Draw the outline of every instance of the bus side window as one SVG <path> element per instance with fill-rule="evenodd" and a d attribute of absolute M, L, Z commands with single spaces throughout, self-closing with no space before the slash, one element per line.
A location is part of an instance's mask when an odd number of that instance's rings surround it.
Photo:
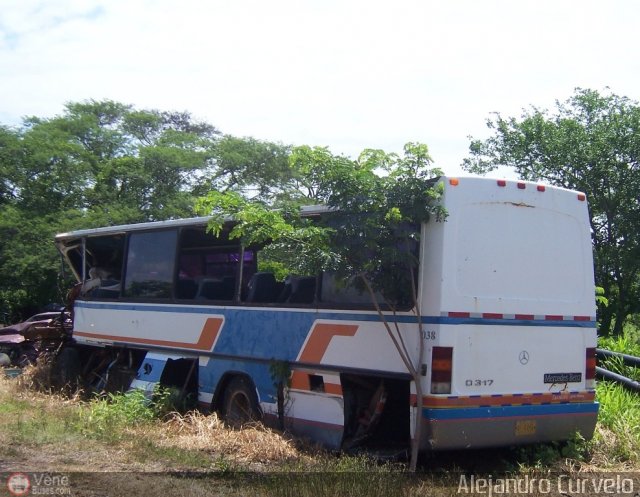
<path fill-rule="evenodd" d="M 203 303 L 211 301 L 229 302 L 235 300 L 241 254 L 244 256 L 243 289 L 255 270 L 254 252 L 250 250 L 242 251 L 237 240 L 228 240 L 228 233 L 223 230 L 218 237 L 214 236 L 206 231 L 204 227 L 184 228 L 180 236 L 176 290 L 176 298 L 194 300 Z"/>
<path fill-rule="evenodd" d="M 122 270 L 123 266 L 125 237 L 121 235 L 107 235 L 109 236 L 87 237 L 86 244 L 87 274 L 87 278 L 82 287 L 82 295 L 92 299 L 113 299 L 120 298 Z"/>
<path fill-rule="evenodd" d="M 339 280 L 332 272 L 323 272 L 321 282 L 320 303 L 330 307 L 334 306 L 341 307 L 354 308 L 373 307 L 373 303 L 370 295 L 364 288 L 357 288 L 355 276 L 345 281 Z M 379 304 L 384 304 L 384 298 L 379 294 L 375 294 Z"/>
<path fill-rule="evenodd" d="M 172 289 L 174 271 L 177 230 L 165 230 L 163 231 L 132 233 L 130 237 L 125 282 L 125 296 L 140 298 L 170 298 Z"/>
<path fill-rule="evenodd" d="M 312 276 L 304 276 L 289 275 L 285 279 L 283 288 L 277 300 L 279 303 L 310 304 L 314 302 L 316 289 L 316 277 Z"/>

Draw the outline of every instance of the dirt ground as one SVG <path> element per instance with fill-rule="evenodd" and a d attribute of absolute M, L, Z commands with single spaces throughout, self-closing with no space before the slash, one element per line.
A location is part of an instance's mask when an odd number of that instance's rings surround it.
<path fill-rule="evenodd" d="M 513 451 L 507 449 L 435 454 L 422 460 L 419 475 L 409 475 L 397 469 L 403 466 L 390 466 L 356 457 L 342 457 L 269 430 L 259 425 L 237 430 L 228 429 L 214 416 L 195 414 L 137 426 L 121 427 L 119 433 L 97 433 L 81 415 L 85 405 L 80 401 L 17 387 L 16 381 L 0 378 L 0 496 L 45 495 L 69 495 L 100 497 L 176 495 L 203 496 L 323 496 L 442 496 L 466 494 L 493 495 L 505 494 L 497 481 L 506 474 L 528 479 L 521 495 L 640 495 L 640 474 L 627 466 L 609 467 L 605 472 L 595 467 L 566 460 L 549 467 L 519 469 Z M 530 481 L 548 479 L 550 487 L 540 487 Z"/>

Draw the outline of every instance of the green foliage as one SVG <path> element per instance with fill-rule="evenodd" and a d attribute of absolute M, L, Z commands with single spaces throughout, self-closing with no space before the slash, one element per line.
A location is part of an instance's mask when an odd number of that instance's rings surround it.
<path fill-rule="evenodd" d="M 269 365 L 269 369 L 270 375 L 274 385 L 276 388 L 279 384 L 283 384 L 286 386 L 290 386 L 291 368 L 289 362 L 286 361 L 272 360 Z"/>
<path fill-rule="evenodd" d="M 603 381 L 598 383 L 597 390 L 597 398 L 600 403 L 599 423 L 615 435 L 615 442 L 609 450 L 609 457 L 614 460 L 637 462 L 640 451 L 640 400 L 637 393 L 630 392 L 620 385 L 612 382 Z"/>
<path fill-rule="evenodd" d="M 63 302 L 68 287 L 57 290 L 60 261 L 52 242 L 55 233 L 77 229 L 191 216 L 195 198 L 214 188 L 258 192 L 264 184 L 267 191 L 290 180 L 287 158 L 289 147 L 253 139 L 223 136 L 210 124 L 195 121 L 188 113 L 136 109 L 131 106 L 109 100 L 68 103 L 63 113 L 52 118 L 29 117 L 17 128 L 0 127 L 0 297 L 3 303 L 2 312 L 10 314 L 11 322 L 26 317 L 51 301 Z"/>
<path fill-rule="evenodd" d="M 615 337 L 599 337 L 597 345 L 601 348 L 634 356 L 640 356 L 640 336 L 638 328 L 631 323 L 627 323 L 624 328 L 623 334 Z M 638 381 L 640 381 L 640 368 L 638 368 L 625 364 L 621 358 L 617 357 L 610 357 L 602 361 L 600 365 L 606 369 Z"/>
<path fill-rule="evenodd" d="M 601 287 L 596 287 L 595 292 L 596 303 L 605 307 L 609 306 L 609 301 L 607 297 L 605 295 L 604 289 Z"/>
<path fill-rule="evenodd" d="M 11 322 L 18 319 L 23 308 L 34 310 L 43 303 L 60 300 L 57 281 L 60 265 L 60 259 L 52 242 L 52 225 L 61 226 L 61 222 L 56 215 L 48 214 L 37 217 L 32 217 L 21 209 L 12 205 L 0 206 L 0 276 L 0 298 L 4 305 L 3 312 L 9 313 Z"/>
<path fill-rule="evenodd" d="M 599 347 L 616 352 L 626 353 L 631 355 L 640 356 L 640 328 L 632 322 L 627 322 L 624 327 L 623 332 L 621 335 L 614 337 L 598 337 L 598 343 Z"/>
<path fill-rule="evenodd" d="M 405 146 L 404 155 L 388 154 L 381 151 L 365 150 L 356 161 L 333 155 L 325 148 L 296 147 L 289 158 L 293 179 L 286 190 L 282 187 L 270 197 L 278 199 L 273 204 L 247 199 L 237 192 L 212 191 L 197 201 L 196 210 L 199 214 L 213 216 L 209 226 L 214 233 L 220 233 L 229 219 L 233 219 L 229 238 L 240 238 L 245 246 L 270 244 L 263 253 L 269 262 L 291 273 L 314 274 L 321 270 L 331 270 L 341 279 L 365 278 L 371 282 L 374 291 L 380 292 L 391 305 L 405 304 L 413 299 L 407 292 L 414 286 L 412 271 L 417 265 L 416 248 L 419 236 L 417 226 L 435 216 L 439 221 L 447 215 L 436 205 L 441 189 L 432 180 L 442 173 L 430 167 L 431 161 L 426 145 L 410 143 Z M 301 215 L 299 204 L 324 203 L 329 208 L 318 223 Z"/>
<path fill-rule="evenodd" d="M 103 398 L 98 398 L 92 401 L 86 412 L 85 422 L 88 432 L 100 436 L 107 436 L 124 427 L 151 421 L 156 416 L 150 402 L 143 391 L 139 390 L 133 390 L 125 393 L 109 394 Z"/>
<path fill-rule="evenodd" d="M 290 148 L 284 145 L 261 141 L 251 138 L 239 138 L 225 134 L 216 145 L 215 166 L 202 184 L 204 186 L 197 192 L 204 194 L 210 190 L 228 191 L 232 190 L 242 192 L 247 196 L 252 196 L 265 200 L 272 200 L 274 196 L 278 195 L 282 184 L 286 185 L 291 179 L 291 173 L 288 163 Z"/>
<path fill-rule="evenodd" d="M 83 412 L 83 417 L 85 432 L 100 437 L 109 437 L 120 432 L 127 427 L 148 423 L 155 419 L 161 418 L 176 410 L 183 401 L 176 389 L 157 387 L 150 399 L 143 390 L 135 389 L 122 393 L 110 393 L 105 396 L 92 400 Z"/>
<path fill-rule="evenodd" d="M 21 405 L 7 423 L 9 438 L 15 446 L 35 446 L 52 443 L 62 445 L 69 440 L 80 438 L 79 429 L 80 423 L 77 414 L 63 409 L 58 409 L 53 413 L 42 406 L 25 408 Z"/>
<path fill-rule="evenodd" d="M 512 166 L 522 178 L 530 180 L 543 180 L 555 185 L 586 192 L 589 202 L 594 243 L 596 280 L 610 301 L 610 306 L 600 306 L 601 331 L 620 334 L 627 316 L 640 310 L 640 285 L 638 279 L 640 267 L 640 141 L 640 107 L 638 103 L 611 93 L 601 94 L 594 90 L 577 89 L 572 97 L 563 103 L 558 102 L 554 113 L 534 108 L 524 112 L 520 118 L 504 118 L 498 114 L 486 123 L 493 134 L 488 140 L 472 140 L 470 147 L 471 156 L 464 161 L 464 167 L 471 172 L 485 173 L 500 165 Z"/>
<path fill-rule="evenodd" d="M 513 469 L 523 472 L 528 472 L 532 470 L 547 470 L 568 459 L 575 461 L 589 461 L 593 447 L 593 442 L 586 440 L 577 432 L 572 439 L 565 441 L 560 441 L 522 446 L 516 447 L 511 449 L 514 463 Z"/>
<path fill-rule="evenodd" d="M 640 451 L 640 398 L 637 393 L 631 392 L 615 382 L 601 381 L 597 385 L 596 396 L 600 403 L 599 424 L 614 434 L 613 440 L 609 441 L 608 456 L 611 460 L 637 462 Z M 640 357 L 640 336 L 637 326 L 630 322 L 625 324 L 623 335 L 613 337 L 598 337 L 598 347 L 605 349 Z M 640 369 L 627 365 L 619 358 L 610 357 L 599 364 L 604 368 L 640 382 Z M 597 434 L 594 443 L 604 443 L 602 436 Z"/>
<path fill-rule="evenodd" d="M 276 281 L 280 282 L 284 281 L 287 276 L 292 273 L 290 269 L 291 264 L 286 264 L 282 262 L 275 260 L 274 261 L 275 257 L 267 258 L 269 257 L 262 257 L 258 262 L 258 271 L 263 272 L 270 272 L 274 274 Z"/>

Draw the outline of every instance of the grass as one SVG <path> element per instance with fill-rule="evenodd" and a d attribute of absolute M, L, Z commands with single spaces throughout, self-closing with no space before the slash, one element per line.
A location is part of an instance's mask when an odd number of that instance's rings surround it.
<path fill-rule="evenodd" d="M 592 444 L 594 453 L 593 461 L 604 467 L 621 465 L 628 467 L 636 467 L 640 461 L 640 394 L 629 391 L 617 383 L 606 381 L 599 381 L 597 387 L 597 399 L 600 403 L 599 424 Z M 640 357 L 640 330 L 633 322 L 629 322 L 625 327 L 623 335 L 616 337 L 600 337 L 598 343 L 600 348 Z M 640 382 L 640 369 L 626 365 L 618 358 L 608 358 L 599 364 L 604 368 Z"/>
<path fill-rule="evenodd" d="M 600 337 L 597 345 L 601 348 L 634 356 L 640 357 L 640 331 L 634 324 L 628 323 L 625 327 L 623 335 L 616 337 Z M 609 370 L 640 382 L 640 368 L 625 365 L 620 358 L 613 357 L 601 362 L 601 366 Z"/>
<path fill-rule="evenodd" d="M 19 378 L 11 380 L 0 376 L 0 471 L 85 471 L 89 468 L 100 473 L 78 475 L 81 485 L 90 485 L 96 492 L 111 495 L 155 495 L 162 493 L 198 495 L 219 495 L 311 496 L 336 495 L 352 496 L 367 495 L 406 496 L 455 495 L 458 472 L 510 472 L 514 474 L 543 474 L 550 471 L 623 471 L 637 468 L 640 461 L 640 397 L 606 381 L 598 383 L 597 396 L 601 405 L 599 421 L 593 441 L 577 438 L 567 443 L 555 443 L 500 450 L 442 454 L 423 462 L 424 474 L 409 476 L 403 463 L 383 464 L 363 456 L 337 456 L 312 445 L 255 424 L 238 430 L 229 428 L 216 416 L 193 412 L 182 414 L 170 411 L 170 391 L 150 400 L 140 391 L 85 400 L 53 393 L 46 388 L 47 371 L 36 368 Z M 141 472 L 125 484 L 112 476 L 114 471 Z M 631 337 L 607 348 L 634 346 Z"/>
<path fill-rule="evenodd" d="M 112 459 L 115 469 L 127 464 L 154 471 L 169 468 L 181 470 L 247 470 L 294 461 L 310 462 L 323 452 L 308 445 L 302 451 L 300 442 L 275 432 L 258 424 L 238 430 L 229 429 L 214 415 L 192 412 L 182 415 L 167 409 L 166 396 L 160 395 L 149 401 L 140 390 L 83 401 L 78 397 L 66 397 L 42 390 L 39 382 L 34 389 L 34 376 L 39 377 L 42 373 L 33 370 L 14 380 L 0 377 L 0 459 L 9 452 L 29 452 L 29 448 L 39 448 L 43 454 L 49 449 L 64 446 L 70 454 L 77 445 L 87 444 L 92 447 L 105 447 L 117 454 L 126 453 L 122 461 Z M 108 458 L 100 462 L 99 467 L 108 466 Z M 85 457 L 81 454 L 74 459 Z"/>

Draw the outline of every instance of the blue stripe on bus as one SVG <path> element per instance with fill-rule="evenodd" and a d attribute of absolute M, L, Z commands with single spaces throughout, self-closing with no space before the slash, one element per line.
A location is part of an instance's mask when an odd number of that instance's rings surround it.
<path fill-rule="evenodd" d="M 442 408 L 438 409 L 426 408 L 423 409 L 423 417 L 428 419 L 437 421 L 497 418 L 522 417 L 531 417 L 555 415 L 597 414 L 599 405 L 596 401 L 592 403 L 573 403 L 511 406 L 491 407 L 469 408 Z"/>
<path fill-rule="evenodd" d="M 118 304 L 101 302 L 77 301 L 75 305 L 80 308 L 132 311 L 160 312 L 202 314 L 221 314 L 230 319 L 235 313 L 248 314 L 253 314 L 257 313 L 261 315 L 258 319 L 272 319 L 274 313 L 281 314 L 307 316 L 311 322 L 317 319 L 331 320 L 375 322 L 381 320 L 376 313 L 333 312 L 328 310 L 285 308 L 260 308 L 201 306 L 187 306 L 179 304 L 173 305 L 133 303 Z M 470 317 L 422 316 L 421 320 L 423 324 L 465 325 L 518 326 L 551 327 L 569 327 L 596 328 L 596 321 L 568 320 L 545 320 L 493 319 Z M 386 314 L 384 318 L 393 323 L 416 323 L 418 318 L 414 315 L 390 315 Z"/>

